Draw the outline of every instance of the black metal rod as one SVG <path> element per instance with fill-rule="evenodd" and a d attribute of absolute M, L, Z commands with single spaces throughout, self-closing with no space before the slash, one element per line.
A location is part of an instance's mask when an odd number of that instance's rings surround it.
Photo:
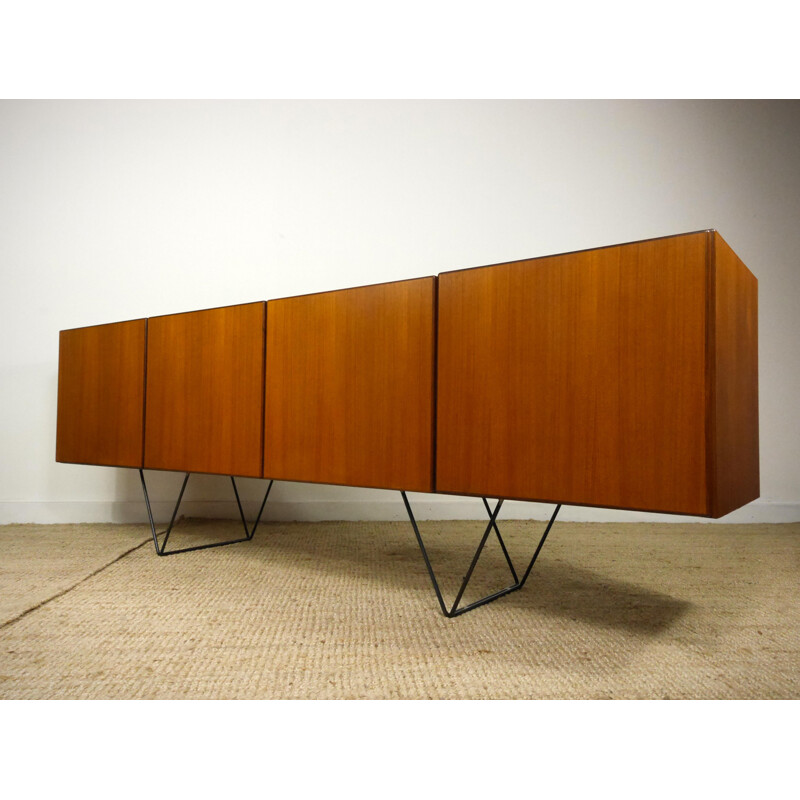
<path fill-rule="evenodd" d="M 456 610 L 450 614 L 451 617 L 455 617 L 467 612 L 520 589 L 521 585 L 517 583 L 509 587 L 507 587 L 474 602 L 466 606 Z"/>
<path fill-rule="evenodd" d="M 171 555 L 244 542 L 252 540 L 261 517 L 274 481 L 270 480 L 267 489 L 252 530 L 249 530 L 241 503 L 234 477 L 230 475 L 235 495 L 237 504 L 245 531 L 245 537 L 236 539 L 182 548 L 167 552 L 165 548 L 170 534 L 173 528 L 179 507 L 181 503 L 190 474 L 186 473 L 168 528 L 164 531 L 165 535 L 163 542 L 159 545 L 158 534 L 154 520 L 150 501 L 143 470 L 139 469 L 149 522 L 156 552 L 160 556 Z"/>
<path fill-rule="evenodd" d="M 159 555 L 166 556 L 206 549 L 250 541 L 249 539 L 243 537 L 238 539 L 228 540 L 200 545 L 187 547 L 174 550 L 167 552 L 161 552 Z"/>
<path fill-rule="evenodd" d="M 511 572 L 514 581 L 516 584 L 519 580 L 515 569 L 503 539 L 495 522 L 493 526 L 501 548 Z M 491 509 L 485 496 L 482 500 L 489 516 L 491 517 Z"/>
<path fill-rule="evenodd" d="M 163 551 L 166 549 L 167 541 L 173 527 L 182 498 L 190 476 L 190 472 L 187 472 L 184 479 L 169 525 L 166 531 L 166 534 L 162 543 L 160 555 L 163 555 Z"/>
<path fill-rule="evenodd" d="M 541 538 L 527 569 L 522 579 L 519 583 L 520 587 L 524 585 L 542 548 L 552 526 L 561 508 L 561 504 L 558 504 L 555 509 L 551 517 Z"/>
<path fill-rule="evenodd" d="M 274 480 L 270 479 L 268 486 L 261 505 L 255 522 L 251 531 L 248 536 L 248 540 L 252 539 L 255 533 L 257 527 L 261 519 L 263 511 L 273 485 Z"/>
<path fill-rule="evenodd" d="M 158 540 L 147 489 L 144 477 L 143 470 L 139 468 L 139 472 L 143 490 L 149 522 L 154 542 L 156 553 L 160 555 L 159 550 L 159 544 Z"/>
<path fill-rule="evenodd" d="M 430 578 L 443 614 L 447 617 L 451 616 L 446 607 L 426 550 L 410 505 L 405 492 L 401 490 L 402 497 L 427 568 Z"/>
<path fill-rule="evenodd" d="M 446 606 L 411 507 L 405 492 L 401 491 L 402 497 L 441 609 L 445 617 L 452 618 L 484 605 L 522 588 L 528 577 L 561 508 L 561 504 L 557 505 L 539 541 L 532 558 L 522 579 L 518 580 L 517 575 L 496 523 L 503 500 L 499 500 L 495 508 L 492 512 L 487 500 L 483 497 L 484 505 L 490 513 L 490 520 L 473 558 L 468 571 L 463 580 L 455 601 L 449 611 Z M 515 583 L 460 608 L 458 606 L 487 540 L 492 530 L 496 532 L 505 556 L 514 577 Z"/>
<path fill-rule="evenodd" d="M 452 616 L 456 610 L 470 579 L 483 549 L 496 521 L 496 518 L 503 504 L 503 499 L 499 499 L 494 511 L 490 515 L 490 520 L 487 526 L 480 543 L 477 549 L 454 602 L 450 614 Z"/>
<path fill-rule="evenodd" d="M 241 520 L 244 528 L 246 540 L 251 539 L 249 530 L 242 507 L 239 495 L 234 476 L 230 476 Z"/>

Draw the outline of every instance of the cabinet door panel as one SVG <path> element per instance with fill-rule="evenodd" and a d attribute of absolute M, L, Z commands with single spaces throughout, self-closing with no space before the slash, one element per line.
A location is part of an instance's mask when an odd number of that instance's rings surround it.
<path fill-rule="evenodd" d="M 432 491 L 434 322 L 435 278 L 425 278 L 277 300 L 268 302 L 264 477 L 301 481 L 424 491 Z"/>
<path fill-rule="evenodd" d="M 442 274 L 439 279 L 437 462 L 436 491 L 695 514 L 707 514 L 706 419 L 707 232 L 698 233 Z"/>
<path fill-rule="evenodd" d="M 60 331 L 59 359 L 56 461 L 130 467 L 142 466 L 146 320 L 136 320 L 70 330 Z"/>
<path fill-rule="evenodd" d="M 147 468 L 257 477 L 261 475 L 264 355 L 265 302 L 247 304 L 151 318 L 148 325 L 145 455 L 145 464 Z"/>

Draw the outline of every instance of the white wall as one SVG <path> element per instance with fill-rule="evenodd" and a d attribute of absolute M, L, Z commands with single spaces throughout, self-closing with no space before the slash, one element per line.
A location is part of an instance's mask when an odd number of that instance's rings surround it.
<path fill-rule="evenodd" d="M 58 330 L 85 325 L 418 276 L 459 268 L 716 227 L 760 280 L 761 499 L 724 521 L 787 521 L 800 519 L 798 398 L 800 394 L 800 270 L 800 104 L 789 102 L 496 101 L 0 102 L 0 489 L 0 522 L 145 519 L 137 472 L 54 463 Z M 402 518 L 403 508 L 396 493 L 285 483 L 275 485 L 269 514 L 286 518 Z M 196 477 L 187 496 L 189 513 L 230 513 L 229 484 L 222 478 Z M 417 496 L 423 516 L 482 516 L 479 501 Z M 162 517 L 180 476 L 151 473 L 153 494 Z M 685 519 L 574 508 L 572 519 Z M 540 516 L 547 508 L 511 503 L 505 515 Z M 255 498 L 261 484 L 245 480 L 246 496 Z"/>

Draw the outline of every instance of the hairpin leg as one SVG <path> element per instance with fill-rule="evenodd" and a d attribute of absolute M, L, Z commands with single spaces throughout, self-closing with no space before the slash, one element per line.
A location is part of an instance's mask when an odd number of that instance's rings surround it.
<path fill-rule="evenodd" d="M 177 514 L 190 474 L 186 473 L 169 525 L 163 533 L 164 537 L 160 545 L 158 538 L 161 534 L 157 533 L 143 471 L 139 469 L 140 476 L 149 520 L 155 548 L 157 555 L 162 556 L 205 549 L 252 540 L 261 518 L 263 511 L 273 484 L 273 480 L 270 480 L 256 519 L 251 530 L 249 529 L 240 500 L 234 476 L 230 476 L 245 534 L 242 538 L 183 548 L 167 552 L 166 547 L 169 536 L 173 528 Z"/>
<path fill-rule="evenodd" d="M 400 491 L 419 545 L 443 615 L 450 618 L 460 615 L 519 589 L 524 585 L 540 552 L 561 507 L 561 503 L 557 505 L 548 523 L 531 560 L 521 580 L 518 577 L 497 526 L 496 520 L 503 503 L 503 499 L 499 499 L 493 511 L 484 497 L 484 504 L 489 515 L 489 521 L 453 604 L 449 611 L 445 603 L 431 564 L 405 491 Z M 459 604 L 483 549 L 492 530 L 495 531 L 514 580 L 513 584 L 459 609 Z"/>

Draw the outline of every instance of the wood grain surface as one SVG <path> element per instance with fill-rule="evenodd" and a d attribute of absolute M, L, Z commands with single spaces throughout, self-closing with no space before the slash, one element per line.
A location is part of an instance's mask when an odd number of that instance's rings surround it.
<path fill-rule="evenodd" d="M 436 278 L 425 278 L 64 331 L 60 335 L 56 461 L 236 475 L 392 489 L 465 494 L 720 517 L 759 496 L 757 281 L 716 230 L 707 231 L 445 273 Z"/>
<path fill-rule="evenodd" d="M 706 442 L 706 231 L 599 249 L 448 273 L 439 276 L 438 348 L 437 491 L 703 515 L 708 513 Z"/>
<path fill-rule="evenodd" d="M 423 278 L 277 300 L 268 302 L 264 477 L 288 480 L 422 491 L 432 491 L 435 278 Z"/>
<path fill-rule="evenodd" d="M 757 307 L 758 281 L 718 233 L 713 231 L 712 297 L 715 317 L 711 347 L 714 360 L 712 372 L 711 413 L 714 419 L 712 450 L 713 469 L 710 500 L 713 516 L 719 517 L 757 498 L 760 492 L 759 463 L 758 376 L 758 318 Z"/>
<path fill-rule="evenodd" d="M 256 303 L 150 318 L 148 322 L 148 344 L 146 398 L 145 464 L 146 468 L 256 477 L 261 475 L 262 459 L 265 302 Z"/>
<path fill-rule="evenodd" d="M 146 320 L 129 321 L 61 331 L 59 349 L 56 461 L 128 467 L 140 467 L 142 462 Z"/>

